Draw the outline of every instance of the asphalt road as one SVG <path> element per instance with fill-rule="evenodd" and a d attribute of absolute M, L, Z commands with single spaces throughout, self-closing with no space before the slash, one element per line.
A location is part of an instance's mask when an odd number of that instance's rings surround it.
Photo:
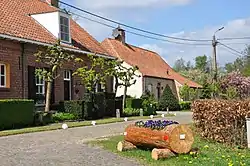
<path fill-rule="evenodd" d="M 123 158 L 100 148 L 96 147 L 90 147 L 86 142 L 97 138 L 120 134 L 124 132 L 124 128 L 129 124 L 135 122 L 123 122 L 121 123 L 117 123 L 102 125 L 83 127 L 67 129 L 68 130 L 60 130 L 26 134 L 11 136 L 4 137 L 0 137 L 0 166 L 117 166 L 135 166 L 139 165 L 137 162 Z M 186 124 L 192 122 L 192 113 L 188 112 L 176 112 L 176 116 L 167 119 L 175 120 L 181 123 Z"/>

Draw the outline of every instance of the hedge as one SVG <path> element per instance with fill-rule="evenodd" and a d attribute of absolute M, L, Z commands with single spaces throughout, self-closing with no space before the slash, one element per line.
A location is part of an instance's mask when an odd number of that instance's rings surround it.
<path fill-rule="evenodd" d="M 131 108 L 138 109 L 142 108 L 142 106 L 143 100 L 141 99 L 128 98 L 127 100 L 126 98 L 126 108 Z"/>
<path fill-rule="evenodd" d="M 191 108 L 191 106 L 192 102 L 190 101 L 181 101 L 180 103 L 179 101 L 180 109 L 181 110 L 190 110 Z"/>
<path fill-rule="evenodd" d="M 246 145 L 246 116 L 250 117 L 250 111 L 249 107 L 250 105 L 250 101 L 223 100 L 197 100 L 192 103 L 191 108 L 193 112 L 193 118 L 195 126 L 200 134 L 204 137 L 217 141 L 233 145 Z"/>
<path fill-rule="evenodd" d="M 113 99 L 107 99 L 106 101 L 105 116 L 112 117 L 116 116 L 116 111 L 115 100 Z"/>
<path fill-rule="evenodd" d="M 78 119 L 84 119 L 84 101 L 82 100 L 72 100 L 70 101 L 64 101 L 64 107 L 65 113 L 69 113 L 74 115 L 76 118 L 76 119 L 80 120 Z"/>
<path fill-rule="evenodd" d="M 5 100 L 0 100 L 0 130 L 17 128 L 21 127 L 25 127 L 33 124 L 34 116 L 34 102 L 33 100 L 17 99 L 7 99 Z"/>

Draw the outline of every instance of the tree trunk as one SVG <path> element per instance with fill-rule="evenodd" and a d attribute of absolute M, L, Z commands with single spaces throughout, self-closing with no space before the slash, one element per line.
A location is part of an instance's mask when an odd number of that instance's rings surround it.
<path fill-rule="evenodd" d="M 48 81 L 47 85 L 46 98 L 46 102 L 45 111 L 46 113 L 50 111 L 50 104 L 51 94 L 52 82 L 50 81 Z"/>
<path fill-rule="evenodd" d="M 127 86 L 124 86 L 124 92 L 122 106 L 123 111 L 125 108 L 126 98 L 127 90 Z"/>
<path fill-rule="evenodd" d="M 152 154 L 151 152 L 152 159 L 157 160 L 162 159 L 166 159 L 172 157 L 176 156 L 175 155 L 171 150 L 167 149 L 158 149 L 154 148 L 152 151 Z"/>
<path fill-rule="evenodd" d="M 149 148 L 165 148 L 169 149 L 174 152 L 179 154 L 184 153 L 188 153 L 191 149 L 192 143 L 193 145 L 194 139 L 193 134 L 190 128 L 186 125 L 171 125 L 162 130 L 153 130 L 149 128 L 139 127 L 138 127 L 134 125 L 129 125 L 125 130 L 126 134 L 125 136 L 125 140 L 129 142 L 138 147 L 139 146 Z"/>
<path fill-rule="evenodd" d="M 119 82 L 117 77 L 115 75 L 115 94 L 117 94 L 117 91 L 119 86 Z"/>
<path fill-rule="evenodd" d="M 129 142 L 125 141 L 120 141 L 117 145 L 117 150 L 121 152 L 124 151 L 135 149 L 136 149 L 136 146 Z"/>

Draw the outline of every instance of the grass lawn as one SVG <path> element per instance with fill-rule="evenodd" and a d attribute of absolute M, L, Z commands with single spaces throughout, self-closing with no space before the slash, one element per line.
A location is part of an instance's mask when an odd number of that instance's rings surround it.
<path fill-rule="evenodd" d="M 164 160 L 160 160 L 156 161 L 151 158 L 151 151 L 137 150 L 128 151 L 122 152 L 118 152 L 116 149 L 117 143 L 122 140 L 123 140 L 123 136 L 114 136 L 116 137 L 111 137 L 105 140 L 101 140 L 89 143 L 92 144 L 97 145 L 125 157 L 132 158 L 137 160 L 143 164 L 151 166 L 164 166 L 168 165 L 173 166 L 187 166 L 185 165 L 200 166 L 242 166 L 240 165 L 250 166 L 250 150 L 246 150 L 234 149 L 221 144 L 209 141 L 204 140 L 197 136 L 195 137 L 195 141 L 193 147 L 197 147 L 200 149 L 199 153 L 196 157 L 192 157 L 190 154 L 186 155 L 179 155 L 179 156 Z"/>
<path fill-rule="evenodd" d="M 62 124 L 64 123 L 54 123 L 56 124 L 51 124 L 49 125 L 36 127 L 24 128 L 20 129 L 8 130 L 0 131 L 0 137 L 3 136 L 15 135 L 20 134 L 36 132 L 46 131 L 62 129 Z M 112 123 L 120 122 L 124 122 L 124 118 L 118 118 L 120 119 L 114 118 L 109 118 L 105 119 L 95 120 L 96 121 L 96 125 Z M 80 122 L 66 122 L 69 128 L 80 127 L 86 126 L 90 126 L 92 125 L 91 122 L 93 121 L 82 121 Z M 145 116 L 143 117 L 137 116 L 139 117 L 128 117 L 128 121 L 130 121 L 142 119 L 149 119 L 149 116 Z M 155 116 L 155 118 L 159 118 L 162 116 Z M 169 115 L 166 116 L 175 116 L 171 114 Z"/>

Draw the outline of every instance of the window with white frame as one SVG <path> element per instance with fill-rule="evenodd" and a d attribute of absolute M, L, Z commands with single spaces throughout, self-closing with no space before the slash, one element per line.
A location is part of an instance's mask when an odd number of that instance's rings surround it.
<path fill-rule="evenodd" d="M 36 91 L 37 98 L 36 100 L 36 104 L 44 104 L 45 102 L 45 82 L 43 78 L 35 77 Z"/>
<path fill-rule="evenodd" d="M 71 71 L 69 70 L 65 70 L 64 73 L 64 80 L 67 81 L 71 81 Z"/>
<path fill-rule="evenodd" d="M 62 41 L 70 42 L 70 36 L 69 32 L 70 34 L 69 23 L 69 18 L 62 16 L 60 16 L 60 37 Z"/>
<path fill-rule="evenodd" d="M 1 64 L 0 62 L 0 87 L 6 87 L 6 65 L 5 64 Z"/>

